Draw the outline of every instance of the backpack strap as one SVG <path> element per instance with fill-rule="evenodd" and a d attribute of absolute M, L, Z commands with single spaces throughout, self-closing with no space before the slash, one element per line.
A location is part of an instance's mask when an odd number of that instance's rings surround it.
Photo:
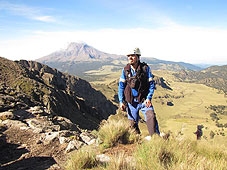
<path fill-rule="evenodd" d="M 137 72 L 136 76 L 139 77 L 141 77 L 139 76 L 143 73 L 147 74 L 147 69 L 148 65 L 144 62 L 139 64 L 141 65 L 138 67 L 140 67 L 137 71 Z"/>
<path fill-rule="evenodd" d="M 141 62 L 143 72 L 146 73 L 147 73 L 147 69 L 148 67 L 147 63 L 143 62 L 142 64 Z"/>
<path fill-rule="evenodd" d="M 140 63 L 140 67 L 141 69 L 139 72 L 137 69 L 137 75 L 135 76 L 139 77 L 142 72 L 146 74 L 147 74 L 147 67 L 148 67 L 147 63 L 143 62 L 144 63 Z M 131 73 L 131 69 L 130 64 L 128 64 L 124 67 L 124 71 L 126 80 L 130 77 L 132 76 Z"/>
<path fill-rule="evenodd" d="M 126 82 L 128 78 L 132 76 L 131 73 L 131 68 L 129 64 L 127 64 L 124 68 L 124 70 Z"/>

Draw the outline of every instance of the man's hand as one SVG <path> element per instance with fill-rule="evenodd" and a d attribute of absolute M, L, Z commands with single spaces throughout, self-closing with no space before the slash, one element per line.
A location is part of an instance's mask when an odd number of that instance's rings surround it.
<path fill-rule="evenodd" d="M 152 106 L 151 101 L 148 99 L 146 99 L 145 102 L 145 106 L 148 108 Z"/>
<path fill-rule="evenodd" d="M 126 107 L 124 103 L 120 103 L 120 109 L 123 111 L 127 110 L 126 109 Z"/>

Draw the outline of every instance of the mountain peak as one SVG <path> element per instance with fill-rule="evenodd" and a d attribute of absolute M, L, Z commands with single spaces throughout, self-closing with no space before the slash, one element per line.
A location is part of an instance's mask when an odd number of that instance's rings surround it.
<path fill-rule="evenodd" d="M 37 61 L 45 63 L 48 62 L 65 62 L 80 61 L 84 61 L 101 60 L 114 59 L 121 58 L 122 56 L 111 54 L 106 53 L 98 50 L 92 47 L 85 43 L 81 43 L 71 42 L 65 50 L 58 51 L 51 53 L 51 54 L 38 59 Z"/>
<path fill-rule="evenodd" d="M 67 46 L 66 50 L 69 51 L 77 49 L 85 48 L 89 47 L 91 46 L 89 46 L 85 43 L 81 43 L 71 42 L 70 44 L 69 42 L 68 48 Z"/>

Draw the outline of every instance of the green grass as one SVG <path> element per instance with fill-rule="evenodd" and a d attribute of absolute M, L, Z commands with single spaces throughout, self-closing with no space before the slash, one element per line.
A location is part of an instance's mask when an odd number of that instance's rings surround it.
<path fill-rule="evenodd" d="M 92 145 L 83 147 L 82 149 L 72 152 L 65 166 L 66 170 L 73 170 L 75 169 L 80 170 L 84 169 L 105 170 L 113 170 L 111 169 L 120 170 L 144 170 L 156 169 L 163 170 L 170 169 L 168 170 L 195 169 L 219 169 L 224 170 L 227 166 L 227 151 L 220 146 L 219 145 L 211 144 L 207 141 L 202 140 L 200 141 L 191 140 L 189 139 L 180 140 L 174 135 L 172 133 L 170 137 L 167 141 L 157 135 L 153 135 L 150 141 L 146 141 L 142 140 L 136 144 L 134 150 L 132 154 L 128 154 L 124 149 L 130 146 L 126 145 L 123 150 L 118 149 L 116 153 L 109 155 L 110 161 L 103 163 L 97 160 L 97 154 L 104 153 L 101 147 L 93 146 Z M 112 150 L 115 145 L 117 145 L 122 136 L 124 130 L 123 126 L 128 129 L 128 122 L 124 121 L 124 119 L 118 120 L 123 117 L 120 115 L 114 115 L 105 122 L 104 121 L 100 129 L 96 133 L 108 146 L 112 146 Z M 128 137 L 128 142 L 131 143 Z"/>
<path fill-rule="evenodd" d="M 33 83 L 32 81 L 28 79 L 29 80 L 23 79 L 18 79 L 14 82 L 13 86 L 14 88 L 19 87 L 21 90 L 22 91 L 29 95 L 31 95 L 33 91 L 34 87 Z"/>
<path fill-rule="evenodd" d="M 107 148 L 109 148 L 115 146 L 120 143 L 123 144 L 129 144 L 137 142 L 139 139 L 139 135 L 136 134 L 129 126 L 129 122 L 125 119 L 120 120 L 114 119 L 109 118 L 107 121 L 102 122 L 98 132 L 98 137 L 100 141 L 102 147 L 106 149 Z"/>
<path fill-rule="evenodd" d="M 125 159 L 127 156 L 124 152 L 122 153 L 120 153 L 113 156 L 111 160 L 103 169 L 111 170 L 115 169 L 113 170 L 136 170 L 135 163 L 134 161 L 136 160 L 133 158 L 130 159 L 132 160 L 127 160 Z"/>
<path fill-rule="evenodd" d="M 210 144 L 206 142 L 202 142 L 202 143 L 194 141 L 188 140 L 179 141 L 173 138 L 168 140 L 164 140 L 157 136 L 153 136 L 150 142 L 145 142 L 140 146 L 138 147 L 136 152 L 134 156 L 137 161 L 137 166 L 136 164 L 137 169 L 168 169 L 172 170 L 179 169 L 226 169 L 227 165 L 227 154 L 222 151 L 222 149 L 214 146 L 210 146 Z"/>
<path fill-rule="evenodd" d="M 96 159 L 96 155 L 95 150 L 94 150 L 90 147 L 84 147 L 79 150 L 77 150 L 71 153 L 68 160 L 67 161 L 65 167 L 65 169 L 70 170 L 74 170 L 89 169 L 93 168 L 97 166 L 98 162 Z"/>

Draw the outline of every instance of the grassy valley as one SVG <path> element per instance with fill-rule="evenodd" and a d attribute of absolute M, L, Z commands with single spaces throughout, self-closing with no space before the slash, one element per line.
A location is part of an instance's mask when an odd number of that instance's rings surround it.
<path fill-rule="evenodd" d="M 195 83 L 204 84 L 210 87 L 213 87 L 220 90 L 225 92 L 226 94 L 227 92 L 227 78 L 226 80 L 227 74 L 227 65 L 222 65 L 224 66 L 212 66 L 208 68 L 201 71 L 196 72 L 194 71 L 186 71 L 184 70 L 174 74 L 177 78 L 182 81 Z"/>
<path fill-rule="evenodd" d="M 215 111 L 210 108 L 211 105 L 216 106 L 227 106 L 227 99 L 224 93 L 219 91 L 219 90 L 202 84 L 187 82 L 183 82 L 177 77 L 175 75 L 176 72 L 166 71 L 153 71 L 153 74 L 158 77 L 163 77 L 165 81 L 169 86 L 172 90 L 167 89 L 157 85 L 152 101 L 157 115 L 160 126 L 161 131 L 171 131 L 172 133 L 180 138 L 189 138 L 195 140 L 197 136 L 193 133 L 196 131 L 197 125 L 203 125 L 203 136 L 202 140 L 205 140 L 211 143 L 215 143 L 227 146 L 226 142 L 227 140 L 227 130 L 224 126 L 227 122 L 227 115 L 218 113 L 217 114 L 219 120 L 213 119 L 211 115 Z M 112 73 L 112 67 L 103 67 L 103 71 L 93 70 L 86 73 L 89 74 L 94 78 L 101 75 L 102 79 L 98 79 L 91 82 L 92 86 L 103 93 L 106 97 L 117 105 L 118 103 L 117 93 L 118 91 L 118 82 L 121 72 L 119 71 Z M 140 123 L 140 127 L 142 128 L 142 132 L 145 137 L 148 133 L 145 124 Z M 223 125 L 218 127 L 218 123 Z M 215 134 L 213 138 L 212 136 L 213 132 Z"/>

